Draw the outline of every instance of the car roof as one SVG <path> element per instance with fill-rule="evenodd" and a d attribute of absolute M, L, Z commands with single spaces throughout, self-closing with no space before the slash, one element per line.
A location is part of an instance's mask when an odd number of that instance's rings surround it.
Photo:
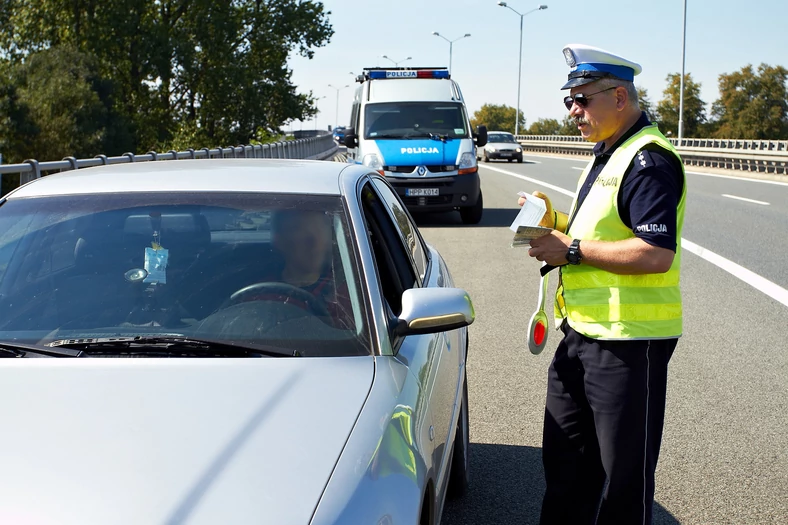
<path fill-rule="evenodd" d="M 39 178 L 9 193 L 6 197 L 12 199 L 29 197 L 127 192 L 250 192 L 341 195 L 340 176 L 360 176 L 369 171 L 362 168 L 339 162 L 275 159 L 206 159 L 200 160 L 154 161 L 112 165 L 68 171 Z"/>
<path fill-rule="evenodd" d="M 488 134 L 504 134 L 513 135 L 512 133 L 503 131 L 488 131 Z"/>

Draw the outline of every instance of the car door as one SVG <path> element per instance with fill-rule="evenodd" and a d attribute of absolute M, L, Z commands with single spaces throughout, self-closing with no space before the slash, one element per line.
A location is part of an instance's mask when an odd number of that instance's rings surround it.
<path fill-rule="evenodd" d="M 398 357 L 411 363 L 413 372 L 427 370 L 421 373 L 430 378 L 429 384 L 422 384 L 428 394 L 434 425 L 434 438 L 435 442 L 434 463 L 438 467 L 437 478 L 439 493 L 441 495 L 446 479 L 446 469 L 455 427 L 454 422 L 456 405 L 460 383 L 461 365 L 464 361 L 458 338 L 459 330 L 415 337 L 427 339 L 426 343 L 429 350 L 425 353 L 420 345 L 405 344 L 399 350 Z M 440 260 L 431 261 L 428 250 L 408 212 L 392 188 L 382 178 L 372 177 L 374 187 L 385 206 L 400 241 L 398 248 L 404 248 L 418 286 L 427 287 L 452 286 L 445 278 L 444 267 Z"/>

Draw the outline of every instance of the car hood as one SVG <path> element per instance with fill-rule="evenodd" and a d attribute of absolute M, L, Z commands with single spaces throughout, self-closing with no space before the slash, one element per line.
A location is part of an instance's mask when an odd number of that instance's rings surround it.
<path fill-rule="evenodd" d="M 368 394 L 374 377 L 374 357 L 336 358 L 176 359 L 0 359 L 0 436 L 0 523 L 27 524 L 125 524 L 308 523 Z"/>

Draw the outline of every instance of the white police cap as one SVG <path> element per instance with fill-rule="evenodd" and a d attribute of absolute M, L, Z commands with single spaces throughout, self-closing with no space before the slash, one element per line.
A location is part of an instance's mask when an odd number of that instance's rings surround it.
<path fill-rule="evenodd" d="M 568 81 L 561 89 L 568 89 L 593 82 L 605 78 L 615 78 L 627 81 L 633 81 L 635 76 L 642 72 L 642 66 L 599 48 L 581 44 L 570 44 L 564 47 L 563 52 L 567 64 L 572 68 L 568 76 Z"/>

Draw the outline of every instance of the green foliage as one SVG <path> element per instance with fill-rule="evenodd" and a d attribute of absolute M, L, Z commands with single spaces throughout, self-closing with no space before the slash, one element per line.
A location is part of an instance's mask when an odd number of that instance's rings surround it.
<path fill-rule="evenodd" d="M 712 113 L 718 127 L 714 136 L 721 138 L 769 139 L 788 139 L 788 88 L 786 84 L 788 77 L 788 71 L 785 67 L 761 64 L 756 71 L 749 65 L 736 72 L 719 76 L 720 98 L 713 104 Z"/>
<path fill-rule="evenodd" d="M 489 131 L 503 131 L 511 133 L 515 133 L 515 122 L 516 108 L 506 105 L 484 104 L 481 108 L 475 112 L 471 120 L 471 125 L 475 128 L 479 125 L 485 125 Z M 525 130 L 526 121 L 521 109 L 519 116 L 519 125 L 521 132 Z"/>
<path fill-rule="evenodd" d="M 531 125 L 527 131 L 527 134 L 536 135 L 579 135 L 580 133 L 573 119 L 567 114 L 560 122 L 555 119 L 539 119 Z"/>
<path fill-rule="evenodd" d="M 678 133 L 680 98 L 680 87 L 681 75 L 677 73 L 667 74 L 666 80 L 668 84 L 663 93 L 663 98 L 658 104 L 656 111 L 660 129 L 664 133 L 670 132 L 676 137 Z M 683 136 L 688 137 L 697 137 L 701 125 L 706 122 L 705 102 L 700 99 L 700 92 L 701 84 L 692 80 L 691 74 L 686 74 L 684 81 L 684 110 L 683 117 L 684 123 Z"/>
<path fill-rule="evenodd" d="M 308 0 L 108 0 L 0 0 L 0 55 L 5 62 L 1 104 L 28 109 L 40 130 L 33 150 L 41 160 L 66 146 L 95 155 L 99 144 L 108 155 L 131 151 L 163 150 L 172 145 L 207 146 L 247 143 L 256 140 L 268 140 L 287 120 L 304 119 L 315 113 L 312 95 L 299 93 L 292 82 L 286 59 L 293 52 L 312 58 L 315 48 L 325 45 L 333 34 L 323 2 Z M 41 61 L 53 67 L 52 77 L 41 84 L 23 80 L 30 74 L 40 79 L 43 67 L 29 65 Z M 74 137 L 60 136 L 52 146 L 41 141 L 70 129 L 80 132 Z M 27 124 L 0 124 L 0 133 L 8 133 Z M 63 104 L 77 104 L 70 117 L 64 116 Z M 41 53 L 72 53 L 57 62 L 56 56 Z M 23 82 L 10 90 L 7 83 Z M 95 120 L 91 130 L 85 119 Z M 49 99 L 53 103 L 51 108 L 44 107 Z"/>
<path fill-rule="evenodd" d="M 6 64 L 0 64 L 0 153 L 3 153 L 5 163 L 15 163 L 27 159 L 28 148 L 38 134 L 38 130 L 30 115 L 29 109 L 20 99 L 18 80 L 12 76 L 12 69 Z"/>
<path fill-rule="evenodd" d="M 44 159 L 58 159 L 72 155 L 79 157 L 91 156 L 103 150 L 108 110 L 99 96 L 97 88 L 99 83 L 94 60 L 90 57 L 75 51 L 58 47 L 39 52 L 31 56 L 20 69 L 19 101 L 28 109 L 30 120 L 36 125 L 37 131 L 34 142 L 37 146 L 29 155 Z"/>
<path fill-rule="evenodd" d="M 533 135 L 558 135 L 561 125 L 557 119 L 541 118 L 536 121 L 528 128 L 527 133 Z"/>
<path fill-rule="evenodd" d="M 652 101 L 648 95 L 648 92 L 646 88 L 638 87 L 637 89 L 639 105 L 640 109 L 645 112 L 650 121 L 656 121 L 656 115 L 654 110 Z"/>

